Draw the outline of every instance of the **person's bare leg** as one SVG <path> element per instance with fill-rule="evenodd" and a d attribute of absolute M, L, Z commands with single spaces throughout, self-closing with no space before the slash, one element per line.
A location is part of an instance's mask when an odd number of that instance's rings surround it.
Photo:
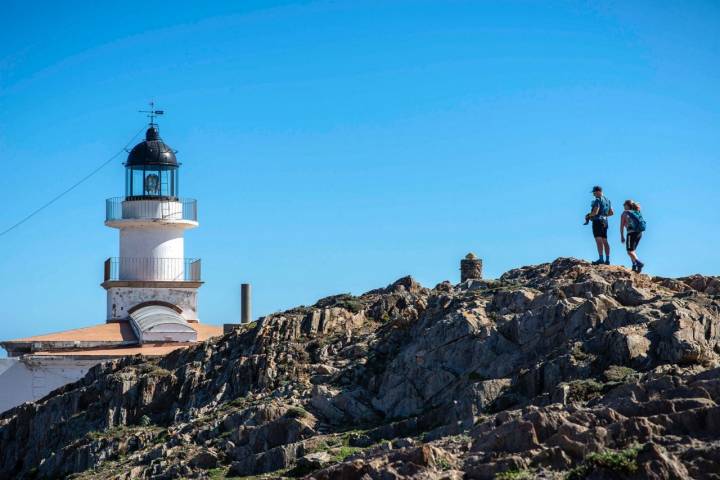
<path fill-rule="evenodd" d="M 601 259 L 603 258 L 603 254 L 604 240 L 602 237 L 595 237 L 599 258 Z"/>
<path fill-rule="evenodd" d="M 605 252 L 605 257 L 609 262 L 610 252 L 610 246 L 608 241 L 607 238 L 604 238 L 603 240 L 603 244 Z"/>
<path fill-rule="evenodd" d="M 636 251 L 627 251 L 628 256 L 630 257 L 633 263 L 634 264 L 638 262 L 638 258 L 635 252 Z"/>

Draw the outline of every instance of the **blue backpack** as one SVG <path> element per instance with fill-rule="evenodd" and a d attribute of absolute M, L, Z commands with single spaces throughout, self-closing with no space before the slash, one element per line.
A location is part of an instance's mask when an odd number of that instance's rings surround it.
<path fill-rule="evenodd" d="M 630 230 L 637 232 L 644 232 L 646 229 L 646 223 L 640 211 L 628 210 L 628 216 L 629 222 L 631 226 Z"/>
<path fill-rule="evenodd" d="M 609 216 L 614 213 L 612 208 L 611 203 L 605 196 L 603 196 L 593 201 L 591 208 L 598 207 L 598 214 L 592 219 L 600 221 L 607 222 Z"/>

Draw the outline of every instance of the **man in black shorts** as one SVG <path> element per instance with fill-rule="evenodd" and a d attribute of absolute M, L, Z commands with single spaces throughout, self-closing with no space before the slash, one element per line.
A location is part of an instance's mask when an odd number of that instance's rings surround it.
<path fill-rule="evenodd" d="M 596 243 L 599 259 L 592 263 L 596 265 L 601 264 L 609 265 L 610 261 L 610 247 L 607 239 L 608 221 L 608 217 L 614 214 L 610 202 L 603 194 L 601 186 L 596 186 L 591 190 L 594 198 L 591 204 L 591 211 L 585 217 L 585 224 L 592 220 L 592 230 Z M 605 252 L 605 257 L 602 256 Z"/>

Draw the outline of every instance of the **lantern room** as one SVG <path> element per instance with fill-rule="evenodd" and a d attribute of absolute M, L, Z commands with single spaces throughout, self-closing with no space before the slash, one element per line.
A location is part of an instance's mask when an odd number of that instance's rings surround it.
<path fill-rule="evenodd" d="M 177 200 L 179 193 L 179 187 L 178 164 L 173 149 L 162 141 L 156 126 L 152 123 L 146 132 L 146 139 L 138 144 L 130 151 L 126 164 L 126 200 L 145 200 L 150 199 Z"/>

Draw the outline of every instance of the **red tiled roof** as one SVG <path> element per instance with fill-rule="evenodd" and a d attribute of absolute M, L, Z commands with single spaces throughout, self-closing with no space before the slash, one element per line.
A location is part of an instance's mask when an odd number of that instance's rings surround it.
<path fill-rule="evenodd" d="M 129 323 L 127 322 L 113 322 L 76 329 L 6 341 L 2 343 L 66 342 L 71 342 L 75 341 L 84 342 L 106 342 L 110 343 L 121 342 L 133 342 L 137 341 L 136 337 Z M 223 328 L 220 326 L 198 323 L 188 323 L 198 334 L 198 341 L 203 341 L 214 336 L 218 336 L 223 334 Z"/>
<path fill-rule="evenodd" d="M 0 342 L 11 356 L 26 354 L 46 356 L 79 356 L 102 357 L 118 357 L 139 354 L 153 356 L 164 355 L 178 348 L 185 348 L 190 344 L 178 343 L 161 343 L 140 345 L 129 323 L 125 322 L 113 322 L 82 328 Z M 197 340 L 200 342 L 223 334 L 223 327 L 213 325 L 197 323 L 188 323 L 197 333 Z"/>
<path fill-rule="evenodd" d="M 137 341 L 136 337 L 129 323 L 127 322 L 116 322 L 114 323 L 108 323 L 81 328 L 17 339 L 7 341 L 7 343 L 54 342 L 66 342 L 70 341 L 91 342 L 105 341 L 110 342 L 118 342 Z"/>
<path fill-rule="evenodd" d="M 41 351 L 32 353 L 32 355 L 43 356 L 67 356 L 91 358 L 94 357 L 106 358 L 111 357 L 121 357 L 135 355 L 139 354 L 147 356 L 160 356 L 165 355 L 177 349 L 187 348 L 190 344 L 165 344 L 161 345 L 148 345 L 124 347 L 101 349 L 75 350 L 47 351 Z"/>

